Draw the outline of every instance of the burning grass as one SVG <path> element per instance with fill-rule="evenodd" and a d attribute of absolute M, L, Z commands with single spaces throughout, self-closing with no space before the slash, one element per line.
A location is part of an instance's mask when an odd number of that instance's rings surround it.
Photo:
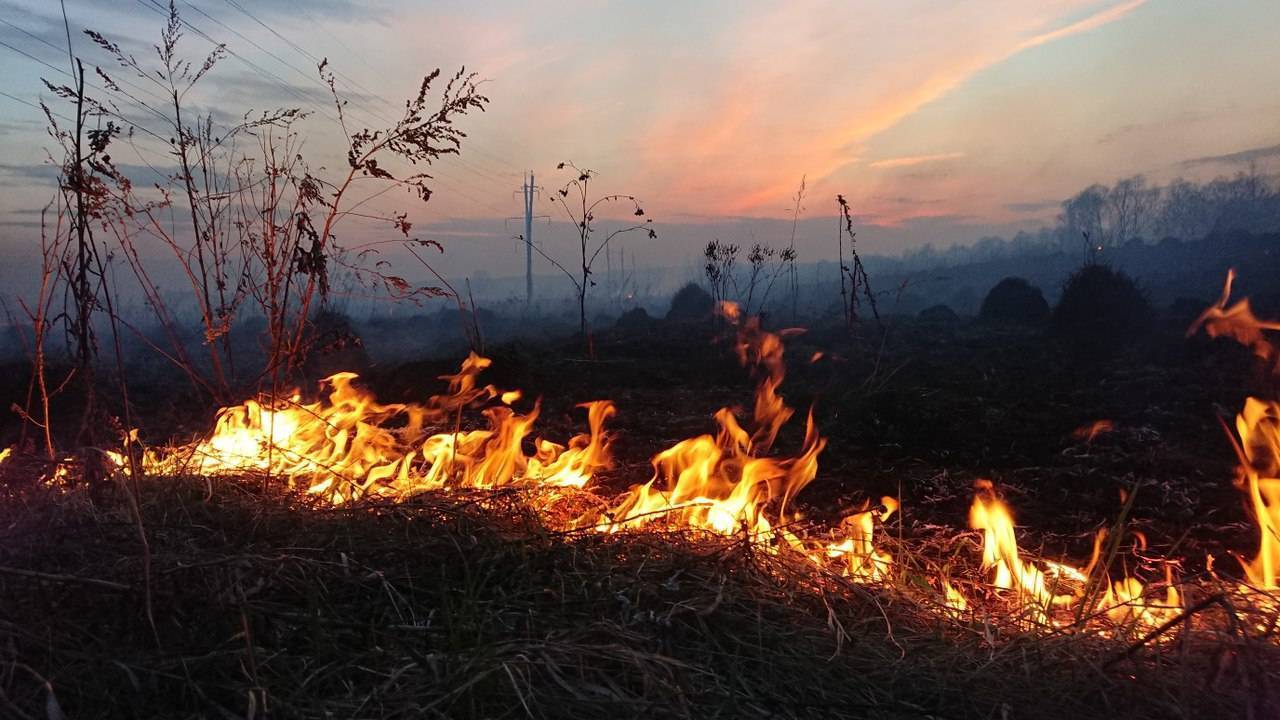
<path fill-rule="evenodd" d="M 419 403 L 380 403 L 347 372 L 332 376 L 326 400 L 262 397 L 222 410 L 213 434 L 182 447 L 84 453 L 40 469 L 25 457 L 0 459 L 3 474 L 36 478 L 3 506 L 13 514 L 0 575 L 30 596 L 4 628 L 11 638 L 4 702 L 28 716 L 40 700 L 91 714 L 109 700 L 171 716 L 216 708 L 224 714 L 381 717 L 398 715 L 584 717 L 604 715 L 849 717 L 931 716 L 1262 716 L 1280 671 L 1275 479 L 1280 455 L 1274 403 L 1251 398 L 1238 422 L 1240 478 L 1258 529 L 1257 555 L 1239 557 L 1245 580 L 1149 550 L 1145 534 L 1127 524 L 1140 482 L 1124 493 L 1113 524 L 1096 532 L 1088 565 L 1054 561 L 1020 549 L 1013 510 L 992 482 L 978 481 L 966 531 L 900 525 L 902 498 L 886 498 L 835 517 L 809 513 L 799 493 L 815 479 L 826 440 L 808 412 L 801 441 L 785 430 L 795 413 L 778 391 L 785 377 L 783 338 L 725 305 L 723 313 L 738 359 L 755 379 L 754 404 L 715 412 L 718 431 L 681 440 L 652 456 L 653 477 L 616 495 L 598 496 L 636 475 L 615 470 L 609 401 L 584 403 L 588 430 L 561 444 L 532 434 L 542 405 L 477 380 L 490 361 L 472 354 L 447 381 L 448 391 Z M 95 685 L 79 662 L 120 668 L 128 684 Z M 67 480 L 100 477 L 93 501 Z M 1233 315 L 1204 317 L 1216 333 Z M 101 495 L 116 480 L 119 498 Z"/>
<path fill-rule="evenodd" d="M 192 478 L 150 478 L 141 484 L 139 511 L 149 531 L 156 625 L 154 634 L 139 610 L 143 558 L 124 498 L 93 502 L 83 493 L 36 487 L 9 497 L 3 507 L 3 703 L 17 716 L 39 717 L 52 697 L 70 717 L 636 717 L 1218 717 L 1265 716 L 1263 688 L 1275 683 L 1280 655 L 1228 611 L 1229 600 L 1211 602 L 1190 617 L 1194 630 L 1145 642 L 1086 633 L 1029 631 L 981 598 L 967 611 L 948 614 L 920 600 L 932 595 L 919 585 L 927 550 L 891 547 L 903 570 L 888 581 L 866 585 L 814 567 L 800 555 L 763 552 L 749 539 L 691 530 L 605 533 L 547 528 L 544 491 L 511 489 L 422 494 L 398 503 L 372 499 L 338 507 L 320 507 L 307 495 L 265 489 L 255 480 L 206 482 Z M 583 497 L 556 501 L 560 518 L 580 514 Z"/>

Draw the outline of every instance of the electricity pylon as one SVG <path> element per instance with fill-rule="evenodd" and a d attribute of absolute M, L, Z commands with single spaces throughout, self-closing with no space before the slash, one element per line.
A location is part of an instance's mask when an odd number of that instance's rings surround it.
<path fill-rule="evenodd" d="M 534 171 L 528 171 L 527 180 L 523 183 L 520 191 L 524 202 L 524 230 L 523 239 L 525 244 L 526 262 L 526 305 L 531 307 L 533 298 L 533 275 L 532 271 L 533 247 L 532 227 L 534 218 L 545 218 L 549 220 L 549 215 L 534 215 L 534 198 L 543 189 L 535 185 Z M 507 218 L 511 220 L 520 218 Z"/>

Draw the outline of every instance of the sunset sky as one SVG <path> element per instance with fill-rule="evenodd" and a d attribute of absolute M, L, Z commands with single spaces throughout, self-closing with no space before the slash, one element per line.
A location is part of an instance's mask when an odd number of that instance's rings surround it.
<path fill-rule="evenodd" d="M 1269 172 L 1280 166 L 1280 7 L 1274 0 L 1039 0 L 896 0 L 761 2 L 430 2 L 399 0 L 194 0 L 177 4 L 186 21 L 234 51 L 204 82 L 197 102 L 237 117 L 247 108 L 300 105 L 318 110 L 305 124 L 310 163 L 341 170 L 342 143 L 315 72 L 315 58 L 328 57 L 361 125 L 385 124 L 425 71 L 464 65 L 483 76 L 490 111 L 463 123 L 470 135 L 461 157 L 438 166 L 437 196 L 428 206 L 407 205 L 423 232 L 448 241 L 458 263 L 488 264 L 497 275 L 520 267 L 502 219 L 519 213 L 520 172 L 533 168 L 544 186 L 556 185 L 555 163 L 569 159 L 600 172 L 599 188 L 637 194 L 664 232 L 656 245 L 636 251 L 652 261 L 693 257 L 708 235 L 772 230 L 786 216 L 802 176 L 807 178 L 806 216 L 827 233 L 836 192 L 851 198 L 870 250 L 890 254 L 928 241 L 940 245 L 1049 223 L 1060 200 L 1087 185 L 1141 172 L 1158 181 L 1232 173 L 1254 162 Z M 51 194 L 42 117 L 29 103 L 58 101 L 42 88 L 39 77 L 65 82 L 66 38 L 56 1 L 4 0 L 0 2 L 0 149 L 0 248 L 19 258 L 35 236 L 36 213 Z M 77 29 L 95 27 L 144 58 L 163 20 L 154 0 L 67 0 L 75 51 L 94 64 L 107 62 Z M 116 153 L 118 163 L 171 165 L 162 146 L 142 144 Z M 189 31 L 184 45 L 194 59 L 208 51 L 210 42 Z"/>

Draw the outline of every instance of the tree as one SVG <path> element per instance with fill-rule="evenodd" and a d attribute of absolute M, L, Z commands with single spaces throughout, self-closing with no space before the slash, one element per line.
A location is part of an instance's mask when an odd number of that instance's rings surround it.
<path fill-rule="evenodd" d="M 1158 207 L 1160 194 L 1159 188 L 1147 187 L 1145 176 L 1136 175 L 1118 181 L 1106 192 L 1102 215 L 1103 226 L 1099 241 L 1105 247 L 1117 246 L 1141 235 L 1150 228 Z"/>
<path fill-rule="evenodd" d="M 1201 186 L 1180 177 L 1169 183 L 1164 190 L 1163 200 L 1157 213 L 1156 224 L 1157 232 L 1164 236 L 1170 236 L 1182 239 L 1197 239 L 1208 235 L 1213 229 L 1215 220 L 1211 207 L 1211 202 Z"/>
<path fill-rule="evenodd" d="M 1087 238 L 1096 245 L 1106 246 L 1103 230 L 1103 209 L 1106 203 L 1107 187 L 1095 183 L 1062 203 L 1062 211 L 1058 217 L 1059 224 L 1067 230 L 1067 241 L 1083 237 Z"/>

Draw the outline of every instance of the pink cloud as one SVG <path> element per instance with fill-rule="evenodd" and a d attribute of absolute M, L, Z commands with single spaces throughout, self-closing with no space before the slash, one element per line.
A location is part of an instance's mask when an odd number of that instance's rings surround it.
<path fill-rule="evenodd" d="M 662 189 L 670 204 L 705 213 L 778 215 L 802 175 L 808 174 L 812 194 L 837 192 L 832 175 L 851 164 L 869 139 L 901 122 L 926 105 L 950 93 L 974 75 L 1026 49 L 1097 28 L 1125 17 L 1146 0 L 1134 0 L 1096 12 L 1081 20 L 1044 32 L 1061 17 L 1093 3 L 1079 1 L 1036 4 L 996 2 L 980 12 L 943 8 L 904 24 L 895 16 L 875 17 L 873 8 L 845 12 L 843 3 L 819 3 L 748 12 L 729 32 L 730 59 L 703 78 L 693 68 L 685 71 L 705 92 L 691 102 L 665 108 L 665 112 L 653 114 L 643 132 L 643 182 Z M 901 167 L 957 156 L 948 155 L 889 159 L 870 165 L 878 169 Z M 900 34 L 888 40 L 877 35 Z"/>

